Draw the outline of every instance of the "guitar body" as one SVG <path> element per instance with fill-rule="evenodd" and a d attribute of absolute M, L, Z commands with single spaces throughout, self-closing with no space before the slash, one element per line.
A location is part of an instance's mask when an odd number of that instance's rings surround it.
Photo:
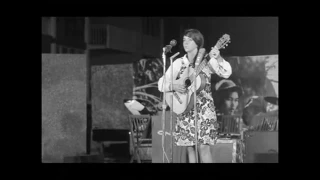
<path fill-rule="evenodd" d="M 173 81 L 173 84 L 180 84 L 185 85 L 186 89 L 187 87 L 187 92 L 183 94 L 178 92 L 167 92 L 166 95 L 166 101 L 169 106 L 173 111 L 174 112 L 179 115 L 190 110 L 194 107 L 194 82 L 193 77 L 194 79 L 194 73 L 195 73 L 193 68 L 188 68 L 180 75 L 180 79 L 176 80 Z M 206 87 L 206 78 L 204 74 L 200 73 L 196 78 L 196 92 L 197 94 Z"/>

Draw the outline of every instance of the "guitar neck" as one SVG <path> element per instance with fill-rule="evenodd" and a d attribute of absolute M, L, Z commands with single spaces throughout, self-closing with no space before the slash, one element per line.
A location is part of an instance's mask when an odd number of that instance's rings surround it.
<path fill-rule="evenodd" d="M 203 69 L 206 65 L 207 63 L 207 58 L 204 58 L 204 59 L 197 68 L 196 71 L 196 78 L 199 74 Z"/>
<path fill-rule="evenodd" d="M 196 70 L 196 78 L 199 74 L 207 64 L 207 63 L 210 59 L 211 58 L 207 59 L 209 57 L 210 57 L 208 53 L 206 57 L 204 57 L 204 59 L 200 64 Z M 217 44 L 213 47 L 219 49 L 221 48 L 217 46 Z"/>

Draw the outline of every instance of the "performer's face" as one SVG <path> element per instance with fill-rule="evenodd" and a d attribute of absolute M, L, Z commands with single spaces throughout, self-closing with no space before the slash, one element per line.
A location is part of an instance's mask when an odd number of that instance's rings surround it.
<path fill-rule="evenodd" d="M 187 53 L 190 52 L 191 52 L 196 49 L 197 49 L 198 46 L 197 45 L 192 38 L 188 37 L 189 36 L 184 36 L 183 39 L 183 44 L 184 48 Z"/>
<path fill-rule="evenodd" d="M 228 97 L 224 100 L 224 110 L 223 108 L 224 114 L 230 115 L 233 115 L 235 112 L 238 106 L 239 102 L 239 97 L 237 92 L 231 92 Z"/>

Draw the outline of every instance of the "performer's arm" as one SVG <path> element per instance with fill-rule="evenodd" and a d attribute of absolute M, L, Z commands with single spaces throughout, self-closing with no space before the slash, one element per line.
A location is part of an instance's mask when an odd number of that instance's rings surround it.
<path fill-rule="evenodd" d="M 230 63 L 225 60 L 221 56 L 219 50 L 215 48 L 214 48 L 210 51 L 209 55 L 211 59 L 209 60 L 208 64 L 209 68 L 212 72 L 217 74 L 217 75 L 226 79 L 229 78 L 232 73 L 232 69 Z"/>

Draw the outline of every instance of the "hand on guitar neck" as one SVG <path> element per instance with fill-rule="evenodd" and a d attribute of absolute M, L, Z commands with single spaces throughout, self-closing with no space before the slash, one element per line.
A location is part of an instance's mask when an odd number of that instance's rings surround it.
<path fill-rule="evenodd" d="M 219 62 L 221 62 L 222 61 L 222 57 L 220 56 L 220 52 L 218 48 L 215 46 L 216 47 L 212 47 L 210 52 L 209 53 L 210 58 L 214 58 Z"/>

